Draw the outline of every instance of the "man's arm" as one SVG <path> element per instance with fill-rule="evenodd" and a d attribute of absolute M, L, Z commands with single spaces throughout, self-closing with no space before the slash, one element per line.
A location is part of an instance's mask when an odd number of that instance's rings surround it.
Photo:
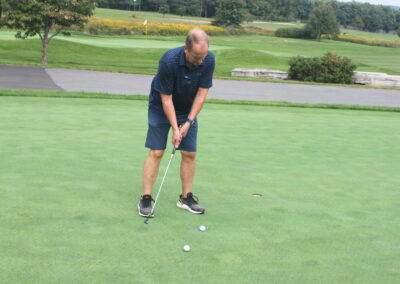
<path fill-rule="evenodd" d="M 207 96 L 209 89 L 207 88 L 199 88 L 194 101 L 190 112 L 187 119 L 194 120 L 200 112 L 203 106 Z M 182 125 L 180 129 L 182 138 L 183 137 L 185 137 L 190 127 L 191 126 L 189 122 L 187 122 Z"/>
<path fill-rule="evenodd" d="M 179 147 L 182 137 L 177 123 L 175 110 L 172 99 L 172 95 L 160 94 L 161 97 L 163 110 L 167 118 L 168 119 L 173 130 L 172 140 L 172 144 L 176 147 Z"/>

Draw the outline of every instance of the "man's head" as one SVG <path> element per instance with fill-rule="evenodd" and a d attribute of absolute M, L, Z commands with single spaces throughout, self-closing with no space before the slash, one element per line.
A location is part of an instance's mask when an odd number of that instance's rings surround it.
<path fill-rule="evenodd" d="M 200 65 L 203 61 L 207 54 L 209 45 L 208 35 L 204 31 L 199 28 L 195 28 L 190 30 L 187 35 L 185 44 L 184 49 L 186 60 L 186 62 L 190 68 L 194 66 Z"/>

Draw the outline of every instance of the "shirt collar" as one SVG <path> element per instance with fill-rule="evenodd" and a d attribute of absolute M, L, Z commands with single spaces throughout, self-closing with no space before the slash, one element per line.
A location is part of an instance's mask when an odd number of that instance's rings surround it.
<path fill-rule="evenodd" d="M 183 48 L 182 46 L 181 51 L 179 59 L 179 65 L 181 66 L 185 66 L 186 64 L 184 49 L 184 46 Z"/>

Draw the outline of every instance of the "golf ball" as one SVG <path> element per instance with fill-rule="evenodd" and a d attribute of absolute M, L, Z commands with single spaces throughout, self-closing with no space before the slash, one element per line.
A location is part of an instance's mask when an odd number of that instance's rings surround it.
<path fill-rule="evenodd" d="M 206 229 L 207 228 L 203 225 L 202 224 L 199 228 L 200 231 L 205 231 Z"/>
<path fill-rule="evenodd" d="M 184 245 L 183 250 L 186 252 L 190 251 L 190 249 L 191 249 L 189 245 Z"/>

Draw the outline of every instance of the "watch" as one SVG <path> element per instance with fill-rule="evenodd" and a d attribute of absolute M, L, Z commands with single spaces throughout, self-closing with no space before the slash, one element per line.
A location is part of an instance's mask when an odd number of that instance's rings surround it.
<path fill-rule="evenodd" d="M 192 125 L 196 122 L 195 121 L 188 118 L 187 121 L 188 122 L 190 123 L 190 126 L 194 126 Z"/>

